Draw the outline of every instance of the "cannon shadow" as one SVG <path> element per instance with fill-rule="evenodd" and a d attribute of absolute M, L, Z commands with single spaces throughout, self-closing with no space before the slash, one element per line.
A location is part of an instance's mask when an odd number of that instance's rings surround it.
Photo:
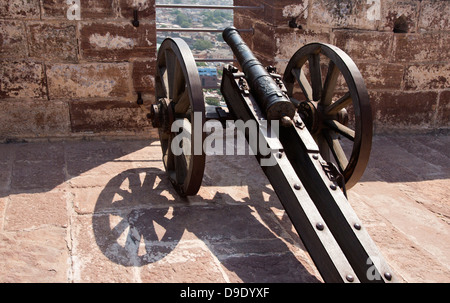
<path fill-rule="evenodd" d="M 156 168 L 129 169 L 111 179 L 98 198 L 92 218 L 93 229 L 96 242 L 102 253 L 115 263 L 128 267 L 138 267 L 143 273 L 151 265 L 166 264 L 158 270 L 167 270 L 167 263 L 193 263 L 198 258 L 204 258 L 205 250 L 209 252 L 209 265 L 227 274 L 231 282 L 320 282 L 301 262 L 298 255 L 305 256 L 301 241 L 292 239 L 298 236 L 286 228 L 289 224 L 287 217 L 279 218 L 273 214 L 270 207 L 282 207 L 269 201 L 264 205 L 255 201 L 261 201 L 262 191 L 251 190 L 249 202 L 235 201 L 227 193 L 215 193 L 211 199 L 195 196 L 192 200 L 180 198 L 172 187 L 164 171 Z M 179 281 L 179 277 L 169 277 L 167 282 Z M 275 194 L 264 188 L 265 196 Z M 200 260 L 199 267 L 206 266 Z M 208 279 L 199 276 L 196 280 Z M 189 250 L 190 257 L 186 259 Z"/>

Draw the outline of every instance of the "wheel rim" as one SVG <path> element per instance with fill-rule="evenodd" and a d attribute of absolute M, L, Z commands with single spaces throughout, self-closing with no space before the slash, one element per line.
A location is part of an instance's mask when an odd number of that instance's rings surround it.
<path fill-rule="evenodd" d="M 159 48 L 157 62 L 157 71 L 155 79 L 156 85 L 156 101 L 158 114 L 153 111 L 152 115 L 158 115 L 158 125 L 164 164 L 170 180 L 177 191 L 181 196 L 195 195 L 200 188 L 203 176 L 205 163 L 205 155 L 203 151 L 203 143 L 205 136 L 202 130 L 205 119 L 205 108 L 202 88 L 196 64 L 188 45 L 181 38 L 166 38 Z M 174 132 L 170 131 L 175 121 L 177 126 Z M 179 147 L 176 151 L 172 150 L 172 143 Z"/>
<path fill-rule="evenodd" d="M 298 106 L 298 110 L 319 147 L 320 153 L 325 160 L 334 162 L 344 177 L 347 189 L 355 185 L 363 174 L 369 159 L 372 140 L 372 116 L 368 93 L 361 74 L 352 59 L 340 49 L 331 45 L 320 43 L 311 43 L 299 49 L 290 60 L 286 68 L 283 79 L 289 95 Z M 300 101 L 296 100 L 294 96 L 299 96 Z M 350 121 L 345 121 L 348 116 Z"/>

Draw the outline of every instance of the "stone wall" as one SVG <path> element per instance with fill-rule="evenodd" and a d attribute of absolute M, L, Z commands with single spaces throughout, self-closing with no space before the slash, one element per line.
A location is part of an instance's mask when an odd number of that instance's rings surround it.
<path fill-rule="evenodd" d="M 101 135 L 148 135 L 151 128 L 145 112 L 136 104 L 137 92 L 141 92 L 143 98 L 147 103 L 153 101 L 154 87 L 154 69 L 156 53 L 156 40 L 154 0 L 9 0 L 0 2 L 0 141 L 45 137 L 79 137 Z M 132 25 L 133 11 L 137 7 L 139 11 L 138 15 L 140 24 L 137 28 Z"/>
<path fill-rule="evenodd" d="M 235 27 L 240 28 L 254 28 L 254 34 L 242 33 L 247 42 L 263 63 L 275 65 L 280 73 L 284 73 L 285 66 L 295 51 L 305 44 L 312 42 L 324 42 L 336 45 L 348 53 L 358 66 L 364 78 L 370 94 L 376 132 L 413 130 L 413 131 L 449 129 L 450 104 L 450 1 L 424 0 L 261 0 L 234 0 L 235 5 L 264 5 L 264 10 L 238 10 L 235 14 Z"/>
<path fill-rule="evenodd" d="M 102 136 L 146 136 L 154 132 L 145 116 L 146 112 L 136 104 L 137 92 L 141 92 L 146 105 L 154 100 L 154 81 L 156 46 L 155 11 L 154 0 L 9 0 L 0 2 L 0 142 L 20 139 L 37 138 Z M 370 92 L 375 121 L 375 131 L 398 130 L 434 130 L 449 127 L 450 105 L 450 20 L 450 1 L 422 0 L 271 0 L 235 0 L 235 5 L 264 5 L 263 10 L 239 10 L 235 12 L 235 25 L 239 28 L 254 28 L 254 34 L 242 34 L 263 63 L 277 66 L 281 74 L 289 59 L 300 46 L 313 41 L 332 43 L 347 51 L 360 68 Z M 131 23 L 135 6 L 139 11 L 140 27 L 134 27 Z"/>

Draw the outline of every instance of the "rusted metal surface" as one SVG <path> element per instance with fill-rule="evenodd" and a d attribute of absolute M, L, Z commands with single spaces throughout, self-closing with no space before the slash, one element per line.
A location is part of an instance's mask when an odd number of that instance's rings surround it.
<path fill-rule="evenodd" d="M 292 119 L 295 113 L 295 107 L 288 97 L 270 75 L 258 60 L 254 56 L 249 48 L 240 36 L 235 27 L 229 27 L 223 31 L 223 38 L 231 48 L 244 72 L 244 77 L 247 81 L 249 87 L 255 96 L 258 103 L 263 110 L 269 120 L 278 120 L 285 116 L 286 116 Z"/>

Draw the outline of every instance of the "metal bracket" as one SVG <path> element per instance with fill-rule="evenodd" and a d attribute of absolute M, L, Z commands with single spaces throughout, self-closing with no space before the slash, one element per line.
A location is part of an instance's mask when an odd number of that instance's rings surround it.
<path fill-rule="evenodd" d="M 345 181 L 343 175 L 342 175 L 334 164 L 335 163 L 325 161 L 320 159 L 320 163 L 327 176 L 330 181 L 337 183 L 337 185 L 341 188 L 342 188 L 344 195 L 347 197 L 345 185 Z"/>

